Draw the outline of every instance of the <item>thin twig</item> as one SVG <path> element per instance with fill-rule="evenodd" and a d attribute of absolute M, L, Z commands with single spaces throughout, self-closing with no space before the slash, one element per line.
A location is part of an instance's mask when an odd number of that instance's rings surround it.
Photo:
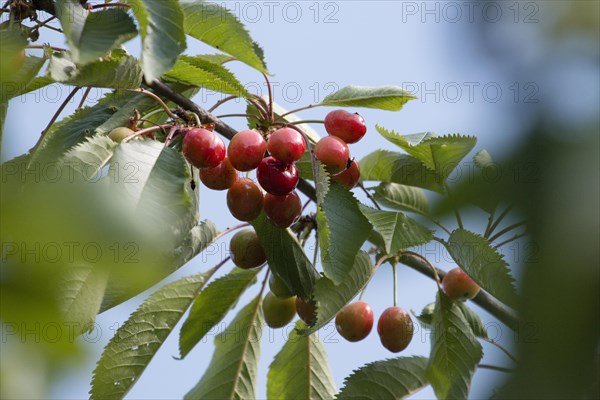
<path fill-rule="evenodd" d="M 490 243 L 502 236 L 504 234 L 508 232 L 521 226 L 526 224 L 526 221 L 523 221 L 516 223 L 505 228 L 494 235 L 488 239 Z"/>
<path fill-rule="evenodd" d="M 511 210 L 514 207 L 510 204 L 501 214 L 498 218 L 493 224 L 485 237 L 487 239 L 493 232 L 499 224 L 506 216 Z"/>
<path fill-rule="evenodd" d="M 441 282 L 441 281 L 437 268 L 430 263 L 428 259 L 421 255 L 417 253 L 410 251 L 403 251 L 402 254 L 410 255 L 417 258 L 421 259 L 430 269 L 433 273 L 439 289 Z"/>
<path fill-rule="evenodd" d="M 222 237 L 231 232 L 242 228 L 250 226 L 250 224 L 248 223 L 243 223 L 230 227 L 224 230 L 214 237 L 213 242 L 215 242 Z"/>
<path fill-rule="evenodd" d="M 377 201 L 375 199 L 371 194 L 364 186 L 362 182 L 359 182 L 357 185 L 366 195 L 369 199 L 379 211 L 381 208 Z"/>
<path fill-rule="evenodd" d="M 271 120 L 272 122 L 274 117 L 273 100 L 273 96 L 272 87 L 269 79 L 267 75 L 268 74 L 262 73 L 263 76 L 266 82 L 268 90 L 269 102 L 268 109 L 268 113 Z"/>
<path fill-rule="evenodd" d="M 527 232 L 523 232 L 525 233 L 518 234 L 494 246 L 496 248 L 498 248 L 509 243 L 526 236 L 528 236 L 528 234 Z"/>
<path fill-rule="evenodd" d="M 75 87 L 59 107 L 52 117 L 47 125 L 41 133 L 40 137 L 34 147 L 35 150 L 41 143 L 43 139 L 48 132 L 52 126 L 56 121 L 66 106 L 81 88 L 82 87 Z"/>
<path fill-rule="evenodd" d="M 492 339 L 486 338 L 482 338 L 482 340 L 495 346 L 507 355 L 513 362 L 518 363 L 518 361 L 515 356 L 514 356 L 505 348 L 497 342 Z"/>
<path fill-rule="evenodd" d="M 46 45 L 35 45 L 31 44 L 26 46 L 28 47 L 26 48 L 33 49 L 44 49 L 49 48 L 57 52 L 64 52 L 68 51 L 68 49 L 54 46 Z"/>
<path fill-rule="evenodd" d="M 488 220 L 484 233 L 483 237 L 488 237 L 489 233 L 489 231 L 491 228 L 495 215 L 496 207 L 495 207 L 490 214 Z"/>
<path fill-rule="evenodd" d="M 304 110 L 305 110 L 319 106 L 321 104 L 309 104 L 309 105 L 299 108 L 289 111 L 279 116 L 276 120 L 280 120 L 287 116 L 288 115 Z"/>
<path fill-rule="evenodd" d="M 125 143 L 134 138 L 140 136 L 160 130 L 162 130 L 166 128 L 170 129 L 174 126 L 170 124 L 166 124 L 164 125 L 159 125 L 150 127 L 136 131 L 132 134 L 124 138 L 122 142 L 126 142 Z"/>
<path fill-rule="evenodd" d="M 510 373 L 514 372 L 514 369 L 496 366 L 485 364 L 479 364 L 478 367 L 479 368 L 494 370 L 500 372 Z"/>
<path fill-rule="evenodd" d="M 89 87 L 87 87 L 77 108 L 75 112 L 79 112 L 82 109 L 85 102 L 92 88 L 91 86 Z"/>
<path fill-rule="evenodd" d="M 96 9 L 110 7 L 117 7 L 130 8 L 131 6 L 130 4 L 117 2 L 118 3 L 105 3 L 93 5 L 92 4 L 91 9 Z"/>
<path fill-rule="evenodd" d="M 142 88 L 137 88 L 139 89 L 125 89 L 129 91 L 141 93 L 156 100 L 162 107 L 170 118 L 174 120 L 177 120 L 178 118 L 169 108 L 163 100 L 157 95 L 156 94 Z"/>
<path fill-rule="evenodd" d="M 453 203 L 453 208 L 458 225 L 460 229 L 464 229 L 464 226 L 458 208 Z M 446 191 L 451 202 L 453 202 L 453 199 L 451 195 L 449 186 L 446 182 L 444 185 L 446 189 Z"/>
<path fill-rule="evenodd" d="M 239 98 L 239 96 L 233 95 L 229 96 L 228 96 L 216 102 L 212 107 L 208 109 L 208 112 L 213 112 L 216 108 L 225 103 L 232 100 Z"/>
<path fill-rule="evenodd" d="M 261 119 L 258 115 L 254 114 L 226 114 L 222 115 L 219 115 L 215 117 L 220 119 L 222 118 L 233 117 L 239 117 L 254 118 L 259 120 Z"/>
<path fill-rule="evenodd" d="M 268 120 L 268 113 L 266 110 L 267 105 L 264 105 L 264 108 L 263 106 L 253 99 L 246 99 L 246 101 L 253 105 L 259 112 L 264 119 L 267 120 Z"/>

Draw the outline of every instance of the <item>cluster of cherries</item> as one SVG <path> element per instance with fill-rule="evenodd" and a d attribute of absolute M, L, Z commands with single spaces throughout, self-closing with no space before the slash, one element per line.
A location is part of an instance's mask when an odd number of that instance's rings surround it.
<path fill-rule="evenodd" d="M 263 314 L 267 325 L 273 328 L 282 328 L 291 322 L 296 314 L 309 326 L 315 322 L 316 316 L 316 305 L 312 302 L 305 302 L 301 298 L 294 296 L 282 280 L 272 273 L 269 278 L 269 290 L 263 301 Z M 381 315 L 378 321 L 377 329 L 382 345 L 390 351 L 395 353 L 403 351 L 411 342 L 414 331 L 413 323 L 409 314 L 400 307 L 394 306 L 386 309 Z M 348 341 L 355 342 L 362 340 L 370 334 L 374 321 L 374 312 L 368 303 L 359 300 L 345 306 L 336 316 L 335 322 L 338 333 Z M 257 235 L 252 229 L 237 232 L 230 241 L 231 256 L 235 266 L 246 269 L 256 268 L 266 263 L 266 257 Z M 459 267 L 449 270 L 442 281 L 442 287 L 446 296 L 453 300 L 461 300 L 472 299 L 479 293 L 480 287 Z"/>
<path fill-rule="evenodd" d="M 285 228 L 291 226 L 300 215 L 302 208 L 300 198 L 295 190 L 299 180 L 299 171 L 295 164 L 305 153 L 307 144 L 301 131 L 293 125 L 287 125 L 266 134 L 255 130 L 243 130 L 234 135 L 226 149 L 224 142 L 216 133 L 204 128 L 190 128 L 186 129 L 182 150 L 188 161 L 200 170 L 200 180 L 209 188 L 215 190 L 227 190 L 227 205 L 232 215 L 237 219 L 243 221 L 251 221 L 258 217 L 263 209 L 271 222 L 278 227 Z M 326 168 L 333 179 L 350 189 L 356 185 L 360 176 L 358 163 L 350 158 L 348 144 L 355 143 L 365 135 L 366 127 L 364 120 L 359 114 L 352 114 L 342 110 L 334 110 L 327 115 L 324 122 L 329 135 L 319 140 L 314 149 L 314 155 Z M 257 185 L 251 178 L 237 176 L 239 172 L 248 172 L 256 170 Z"/>

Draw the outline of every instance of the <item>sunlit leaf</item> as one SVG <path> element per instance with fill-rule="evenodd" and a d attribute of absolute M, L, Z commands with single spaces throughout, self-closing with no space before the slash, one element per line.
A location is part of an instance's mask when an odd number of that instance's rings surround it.
<path fill-rule="evenodd" d="M 415 96 L 401 88 L 393 86 L 375 87 L 347 86 L 328 96 L 319 104 L 325 106 L 360 107 L 372 108 L 398 112 L 407 101 L 417 98 Z"/>
<path fill-rule="evenodd" d="M 429 203 L 424 191 L 420 188 L 402 185 L 394 183 L 382 183 L 374 189 L 374 197 L 380 205 L 398 210 L 407 211 L 423 214 L 429 214 Z"/>

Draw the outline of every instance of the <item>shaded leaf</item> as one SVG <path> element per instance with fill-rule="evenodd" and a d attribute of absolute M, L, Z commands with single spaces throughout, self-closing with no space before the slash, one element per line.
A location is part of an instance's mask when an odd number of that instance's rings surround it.
<path fill-rule="evenodd" d="M 117 398 L 123 398 L 140 376 L 198 293 L 215 270 L 184 278 L 166 285 L 151 295 L 129 318 L 118 330 L 105 348 L 94 372 L 90 393 L 92 399 Z"/>
<path fill-rule="evenodd" d="M 457 306 L 463 314 L 465 320 L 468 324 L 476 337 L 487 338 L 487 334 L 486 329 L 480 317 L 463 302 L 457 302 Z M 435 303 L 428 303 L 423 309 L 419 315 L 414 314 L 424 328 L 431 329 L 435 307 Z"/>
<path fill-rule="evenodd" d="M 233 308 L 247 288 L 256 282 L 256 276 L 260 270 L 245 270 L 238 268 L 234 268 L 229 274 L 212 282 L 205 290 L 203 290 L 195 300 L 188 316 L 181 329 L 179 343 L 180 352 L 182 357 L 186 356 L 196 344 L 200 342 L 209 331 L 224 318 L 227 313 Z"/>
<path fill-rule="evenodd" d="M 313 297 L 317 304 L 317 317 L 314 325 L 306 329 L 301 330 L 301 335 L 306 335 L 315 332 L 325 325 L 335 317 L 338 312 L 356 296 L 369 281 L 373 273 L 373 266 L 369 257 L 366 253 L 361 251 L 357 255 L 351 269 L 342 281 L 337 286 L 329 279 L 325 277 L 320 278 L 316 283 Z"/>
<path fill-rule="evenodd" d="M 406 102 L 416 98 L 415 96 L 401 88 L 396 86 L 374 87 L 347 86 L 325 97 L 320 105 L 327 106 L 358 107 L 362 107 L 379 109 L 391 111 L 399 111 Z"/>
<path fill-rule="evenodd" d="M 258 296 L 243 308 L 225 330 L 214 339 L 215 350 L 210 364 L 199 382 L 185 395 L 185 399 L 256 399 L 256 383 L 258 368 L 258 361 L 260 353 L 260 339 L 262 331 L 263 319 L 261 310 L 262 306 L 262 298 Z"/>
<path fill-rule="evenodd" d="M 47 59 L 33 56 L 26 56 L 24 65 L 14 74 L 5 74 L 3 73 L 0 79 L 0 101 L 6 101 L 14 97 L 19 96 L 29 91 L 28 87 L 35 84 L 36 76 L 45 63 Z M 5 57 L 3 53 L 2 58 Z"/>
<path fill-rule="evenodd" d="M 382 183 L 377 187 L 375 188 L 374 197 L 378 202 L 379 204 L 393 209 L 413 212 L 421 214 L 429 214 L 429 202 L 423 190 L 419 188 L 393 183 Z"/>
<path fill-rule="evenodd" d="M 90 180 L 97 178 L 101 170 L 109 161 L 112 157 L 117 144 L 106 135 L 97 135 L 75 146 L 64 155 L 61 160 L 62 164 L 76 172 L 85 179 Z"/>
<path fill-rule="evenodd" d="M 267 399 L 290 399 L 307 400 L 320 399 L 324 400 L 333 399 L 336 391 L 324 346 L 319 340 L 317 335 L 302 337 L 295 330 L 290 333 L 287 341 L 281 350 L 275 357 L 269 368 L 267 379 Z M 306 327 L 302 321 L 297 321 L 296 330 L 301 330 Z"/>
<path fill-rule="evenodd" d="M 425 375 L 428 359 L 424 357 L 402 357 L 369 363 L 354 371 L 352 374 L 345 378 L 344 386 L 336 398 L 340 400 L 353 399 L 385 400 L 390 399 L 402 399 L 412 394 L 428 385 Z"/>

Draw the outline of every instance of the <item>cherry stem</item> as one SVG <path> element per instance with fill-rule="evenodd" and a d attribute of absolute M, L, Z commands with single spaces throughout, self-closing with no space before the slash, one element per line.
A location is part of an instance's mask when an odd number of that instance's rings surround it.
<path fill-rule="evenodd" d="M 294 125 L 310 123 L 317 123 L 324 124 L 324 120 L 301 120 L 297 121 L 289 122 L 289 123 Z"/>
<path fill-rule="evenodd" d="M 364 192 L 369 199 L 375 206 L 378 210 L 381 210 L 381 208 L 377 201 L 375 199 L 371 194 L 364 186 L 362 182 L 359 182 L 357 186 Z"/>
<path fill-rule="evenodd" d="M 75 112 L 79 112 L 82 109 L 85 102 L 92 88 L 93 87 L 87 87 L 79 104 Z"/>
<path fill-rule="evenodd" d="M 523 232 L 525 233 L 518 234 L 494 246 L 496 248 L 498 248 L 509 243 L 526 236 L 529 234 L 527 232 Z"/>
<path fill-rule="evenodd" d="M 312 201 L 312 199 L 308 198 L 306 202 L 304 204 L 301 210 L 301 214 L 304 213 L 304 212 L 307 207 Z"/>
<path fill-rule="evenodd" d="M 27 45 L 26 48 L 33 49 L 44 49 L 49 48 L 57 52 L 65 52 L 69 50 L 65 48 L 64 48 L 47 45 L 35 45 L 29 44 L 31 45 Z"/>
<path fill-rule="evenodd" d="M 422 215 L 424 216 L 430 221 L 443 230 L 449 235 L 451 234 L 450 230 L 444 226 L 441 222 L 433 217 L 427 213 L 424 213 L 420 215 Z"/>
<path fill-rule="evenodd" d="M 393 279 L 393 306 L 396 307 L 397 305 L 397 263 L 394 261 L 393 263 L 392 261 Z"/>
<path fill-rule="evenodd" d="M 389 256 L 385 255 L 378 260 L 373 268 L 371 275 L 371 276 L 367 282 L 362 289 L 359 298 L 359 300 L 361 300 L 371 280 L 379 268 L 384 262 L 388 260 Z"/>
<path fill-rule="evenodd" d="M 301 111 L 313 108 L 321 105 L 319 104 L 309 104 L 309 105 L 299 108 L 289 111 L 279 116 L 276 120 L 280 120 L 284 118 L 285 116 Z"/>
<path fill-rule="evenodd" d="M 260 120 L 261 118 L 261 117 L 255 114 L 226 114 L 222 115 L 219 115 L 215 117 L 219 119 L 229 117 L 239 117 L 254 118 Z"/>
<path fill-rule="evenodd" d="M 153 132 L 167 128 L 171 129 L 174 126 L 170 124 L 165 124 L 167 125 L 160 125 L 154 126 L 139 130 L 128 136 L 124 138 L 122 142 L 127 142 L 132 139 L 138 136 Z"/>
<path fill-rule="evenodd" d="M 266 82 L 268 90 L 268 94 L 269 98 L 268 113 L 271 120 L 273 120 L 274 116 L 273 101 L 273 97 L 272 86 L 268 77 L 267 74 L 263 73 L 262 74 Z"/>
<path fill-rule="evenodd" d="M 456 218 L 458 225 L 460 229 L 464 229 L 464 226 L 458 209 L 454 204 L 453 208 Z M 446 189 L 447 194 L 451 202 L 453 201 L 449 186 L 446 182 L 444 185 Z"/>
<path fill-rule="evenodd" d="M 500 372 L 510 373 L 514 372 L 514 369 L 496 366 L 492 365 L 484 364 L 479 364 L 478 367 L 479 368 L 494 370 Z"/>
<path fill-rule="evenodd" d="M 233 95 L 229 96 L 228 96 L 218 101 L 210 108 L 207 111 L 212 113 L 216 108 L 225 103 L 232 100 L 239 98 L 239 96 Z"/>
<path fill-rule="evenodd" d="M 62 29 L 57 28 L 52 26 L 48 26 L 47 24 L 57 18 L 56 16 L 51 16 L 51 17 L 43 21 L 39 21 L 33 28 L 32 26 L 32 32 L 33 30 L 38 31 L 41 27 L 45 27 L 47 28 L 58 32 L 63 33 Z"/>
<path fill-rule="evenodd" d="M 514 362 L 518 364 L 518 361 L 516 357 L 512 355 L 509 351 L 497 342 L 492 339 L 486 338 L 482 338 L 482 340 L 495 346 L 503 352 Z"/>
<path fill-rule="evenodd" d="M 213 242 L 215 242 L 222 237 L 233 231 L 246 227 L 250 225 L 249 223 L 243 223 L 227 228 L 218 234 L 213 240 Z"/>
<path fill-rule="evenodd" d="M 142 88 L 137 88 L 139 89 L 125 89 L 129 91 L 141 93 L 156 100 L 162 107 L 170 118 L 174 120 L 177 120 L 178 118 L 169 108 L 166 104 L 160 97 L 153 93 L 147 90 Z"/>
<path fill-rule="evenodd" d="M 130 4 L 117 2 L 118 3 L 106 3 L 93 5 L 92 4 L 91 9 L 95 9 L 111 7 L 119 7 L 130 8 L 131 6 Z"/>
<path fill-rule="evenodd" d="M 41 133 L 40 137 L 35 145 L 33 149 L 36 150 L 41 143 L 43 139 L 48 132 L 52 126 L 56 121 L 68 103 L 72 100 L 75 95 L 82 87 L 75 87 L 69 94 L 54 114 L 51 119 L 47 125 Z"/>
<path fill-rule="evenodd" d="M 263 118 L 264 120 L 268 120 L 268 111 L 267 113 L 266 107 L 268 107 L 266 104 L 263 106 L 253 99 L 246 99 L 246 101 L 254 106 L 259 112 Z"/>
<path fill-rule="evenodd" d="M 494 208 L 491 212 L 489 216 L 487 225 L 486 226 L 483 237 L 486 238 L 489 236 L 491 227 L 492 226 L 495 215 L 496 208 Z"/>
<path fill-rule="evenodd" d="M 487 240 L 490 242 L 492 242 L 500 237 L 506 233 L 510 231 L 526 224 L 526 221 L 523 221 L 516 223 L 505 228 L 494 235 Z"/>
<path fill-rule="evenodd" d="M 171 143 L 173 139 L 176 135 L 178 131 L 178 127 L 174 126 L 172 126 L 165 140 L 165 142 L 164 147 L 168 147 Z"/>
<path fill-rule="evenodd" d="M 487 239 L 490 236 L 500 223 L 507 215 L 511 210 L 514 207 L 510 204 L 501 214 L 498 218 L 493 224 L 488 231 L 486 236 L 483 236 Z"/>
<path fill-rule="evenodd" d="M 261 285 L 261 289 L 258 295 L 261 299 L 266 286 L 270 271 L 270 270 L 268 267 L 265 276 Z"/>

